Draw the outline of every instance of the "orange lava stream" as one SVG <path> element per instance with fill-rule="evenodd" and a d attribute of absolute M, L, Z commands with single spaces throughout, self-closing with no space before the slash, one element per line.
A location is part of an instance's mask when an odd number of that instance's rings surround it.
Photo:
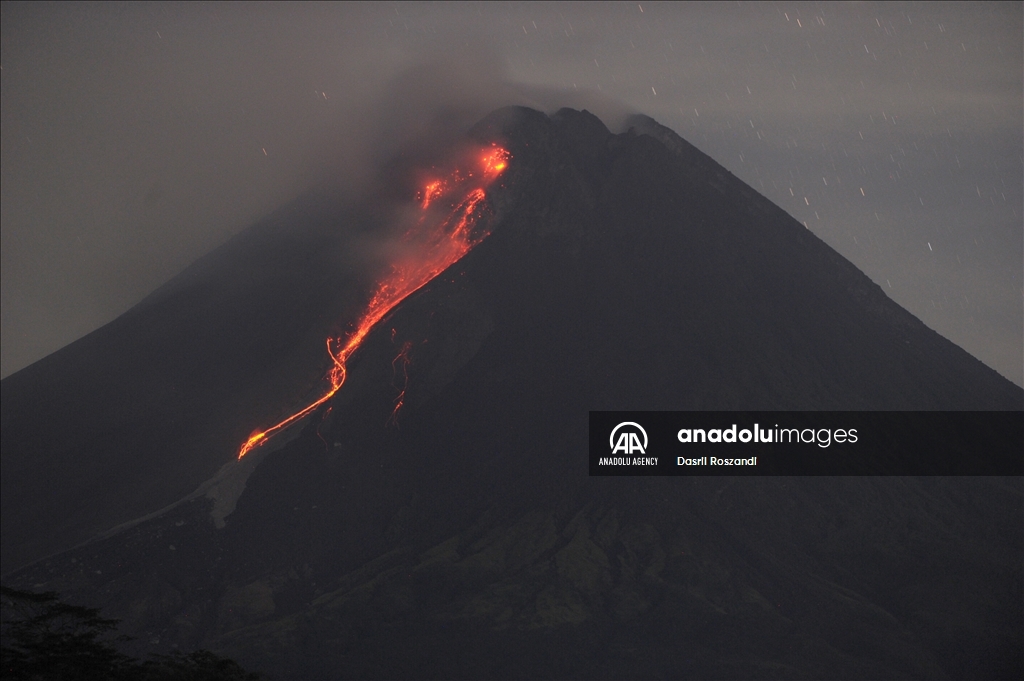
<path fill-rule="evenodd" d="M 380 282 L 366 309 L 347 338 L 328 337 L 325 343 L 333 364 L 327 376 L 331 385 L 320 398 L 265 430 L 253 433 L 240 448 L 238 458 L 242 458 L 249 452 L 311 413 L 334 396 L 347 378 L 347 362 L 375 326 L 407 297 L 424 286 L 460 259 L 486 237 L 487 233 L 475 229 L 479 217 L 478 210 L 486 197 L 484 188 L 504 171 L 511 155 L 500 147 L 494 146 L 478 152 L 476 162 L 479 166 L 477 173 L 453 171 L 447 179 L 427 181 L 420 198 L 421 209 L 425 212 L 432 203 L 470 183 L 474 185 L 454 206 L 449 215 L 426 234 L 421 234 L 426 214 L 406 237 L 407 241 L 415 239 L 419 244 L 416 254 L 394 263 L 390 274 Z"/>
<path fill-rule="evenodd" d="M 401 366 L 403 378 L 403 385 L 394 401 L 394 408 L 386 424 L 392 426 L 398 427 L 398 413 L 404 405 L 405 396 L 408 385 L 408 367 L 411 362 L 409 355 L 412 346 L 412 342 L 406 341 L 403 345 L 399 353 L 392 362 L 393 374 L 397 377 L 398 366 Z"/>

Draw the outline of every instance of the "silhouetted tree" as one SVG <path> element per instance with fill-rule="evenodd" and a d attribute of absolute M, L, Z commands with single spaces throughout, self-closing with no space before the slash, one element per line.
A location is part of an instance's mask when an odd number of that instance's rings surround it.
<path fill-rule="evenodd" d="M 233 661 L 203 650 L 187 654 L 153 655 L 145 662 L 140 662 L 119 651 L 115 644 L 128 638 L 116 635 L 117 620 L 105 618 L 96 609 L 62 603 L 55 592 L 33 593 L 0 586 L 0 670 L 4 679 L 22 679 L 36 681 L 60 680 L 65 681 L 104 679 L 115 681 L 236 681 L 260 679 L 260 675 L 246 671 Z"/>
<path fill-rule="evenodd" d="M 116 649 L 113 644 L 117 621 L 100 617 L 98 610 L 62 603 L 54 592 L 32 593 L 0 586 L 2 602 L 0 655 L 4 678 L 33 679 L 110 679 L 133 678 L 133 660 Z"/>

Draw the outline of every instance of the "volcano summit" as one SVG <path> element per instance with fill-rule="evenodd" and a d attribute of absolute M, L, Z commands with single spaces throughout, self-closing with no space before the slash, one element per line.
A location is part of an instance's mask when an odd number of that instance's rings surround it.
<path fill-rule="evenodd" d="M 143 650 L 206 647 L 283 678 L 994 677 L 1022 674 L 1022 479 L 918 477 L 590 478 L 586 469 L 590 410 L 1024 411 L 1024 392 L 893 303 L 877 285 L 796 221 L 667 128 L 639 115 L 618 135 L 586 111 L 509 108 L 493 112 L 468 132 L 468 145 L 501 146 L 511 157 L 478 213 L 487 236 L 375 323 L 347 362 L 347 381 L 285 435 L 235 462 L 239 447 L 257 424 L 275 423 L 315 400 L 325 366 L 323 338 L 343 335 L 338 321 L 358 319 L 374 287 L 338 254 L 342 227 L 374 228 L 383 213 L 376 204 L 344 205 L 314 196 L 294 203 L 194 265 L 123 317 L 2 382 L 2 510 L 5 583 L 57 591 L 120 618 Z"/>

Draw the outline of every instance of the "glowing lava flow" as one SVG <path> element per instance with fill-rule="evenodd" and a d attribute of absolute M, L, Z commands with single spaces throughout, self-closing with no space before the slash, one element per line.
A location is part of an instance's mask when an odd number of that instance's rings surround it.
<path fill-rule="evenodd" d="M 266 430 L 253 433 L 240 448 L 239 459 L 277 434 L 311 413 L 334 396 L 347 378 L 347 362 L 373 328 L 404 299 L 428 283 L 461 258 L 486 237 L 487 233 L 475 229 L 479 218 L 478 210 L 486 197 L 484 188 L 504 171 L 511 157 L 507 151 L 496 145 L 476 153 L 477 172 L 453 171 L 448 177 L 427 182 L 419 199 L 424 214 L 417 225 L 406 236 L 405 240 L 417 242 L 416 253 L 392 265 L 391 273 L 380 282 L 366 309 L 347 338 L 327 337 L 326 346 L 334 364 L 327 375 L 330 385 L 323 396 Z M 472 185 L 442 221 L 424 233 L 427 209 L 437 200 L 455 193 L 468 185 Z"/>
<path fill-rule="evenodd" d="M 412 346 L 412 342 L 406 341 L 403 345 L 399 353 L 392 362 L 393 376 L 397 378 L 398 367 L 401 366 L 403 378 L 403 385 L 394 401 L 394 408 L 386 424 L 397 427 L 398 426 L 398 414 L 404 403 L 405 396 L 408 385 L 408 367 L 411 362 L 409 355 Z"/>

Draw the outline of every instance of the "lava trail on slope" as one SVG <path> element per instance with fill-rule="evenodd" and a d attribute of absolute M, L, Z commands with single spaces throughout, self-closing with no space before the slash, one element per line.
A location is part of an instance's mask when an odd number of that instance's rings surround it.
<path fill-rule="evenodd" d="M 326 341 L 327 351 L 333 361 L 327 376 L 329 386 L 321 397 L 267 429 L 253 433 L 240 447 L 238 459 L 311 413 L 334 396 L 346 381 L 348 360 L 355 353 L 371 330 L 401 302 L 435 278 L 460 259 L 489 234 L 480 224 L 487 187 L 505 170 L 511 157 L 508 151 L 496 145 L 475 150 L 471 157 L 469 168 L 455 167 L 443 177 L 428 179 L 417 197 L 421 216 L 403 238 L 403 242 L 410 246 L 391 266 L 390 271 L 379 283 L 365 310 L 346 337 L 328 337 Z M 447 210 L 441 220 L 432 220 L 439 204 Z"/>

